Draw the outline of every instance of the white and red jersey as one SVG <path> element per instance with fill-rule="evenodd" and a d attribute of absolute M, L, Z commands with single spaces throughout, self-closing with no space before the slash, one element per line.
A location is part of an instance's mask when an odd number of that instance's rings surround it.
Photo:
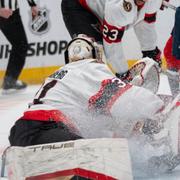
<path fill-rule="evenodd" d="M 146 118 L 150 118 L 158 111 L 162 108 L 163 102 L 155 95 L 149 91 L 143 88 L 124 83 L 120 79 L 116 78 L 114 74 L 110 71 L 107 65 L 102 63 L 98 63 L 93 59 L 89 59 L 71 63 L 66 65 L 58 70 L 54 74 L 47 78 L 42 86 L 35 96 L 34 100 L 32 104 L 28 110 L 24 112 L 22 119 L 39 120 L 43 120 L 47 121 L 49 120 L 62 121 L 65 123 L 69 124 L 68 118 L 72 119 L 72 113 L 80 112 L 85 114 L 87 112 L 91 112 L 105 115 L 115 119 L 119 121 L 124 120 L 125 124 L 121 123 L 121 126 L 125 127 L 127 121 L 138 120 Z M 81 117 L 83 118 L 83 114 Z"/>
<path fill-rule="evenodd" d="M 126 72 L 128 69 L 127 61 L 125 59 L 122 47 L 122 38 L 125 31 L 131 27 L 134 27 L 135 32 L 140 43 L 142 51 L 151 50 L 155 49 L 157 45 L 157 37 L 154 23 L 156 20 L 156 13 L 161 6 L 163 0 L 150 0 L 145 3 L 142 7 L 138 7 L 133 0 L 79 0 L 82 6 L 90 11 L 97 16 L 101 23 L 102 27 L 103 40 L 105 51 L 106 56 L 108 61 L 112 67 L 115 72 L 122 73 Z"/>

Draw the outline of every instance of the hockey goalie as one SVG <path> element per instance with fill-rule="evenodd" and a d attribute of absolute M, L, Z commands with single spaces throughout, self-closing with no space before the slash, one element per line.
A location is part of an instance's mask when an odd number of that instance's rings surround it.
<path fill-rule="evenodd" d="M 153 157 L 158 157 L 163 160 L 158 164 L 168 167 L 161 170 L 164 172 L 177 166 L 179 161 L 169 168 L 167 157 L 173 161 L 178 153 L 174 151 L 177 146 L 173 145 L 169 147 L 171 140 L 170 133 L 170 129 L 167 128 L 167 133 L 161 134 L 166 128 L 164 128 L 165 122 L 171 123 L 169 114 L 174 112 L 179 113 L 179 97 L 167 108 L 164 107 L 164 103 L 156 94 L 159 82 L 159 74 L 157 68 L 156 62 L 148 58 L 146 58 L 138 62 L 128 71 L 127 76 L 120 79 L 116 77 L 102 60 L 102 50 L 100 46 L 90 38 L 83 36 L 79 36 L 70 42 L 65 53 L 65 60 L 67 64 L 45 80 L 44 84 L 36 94 L 32 103 L 29 104 L 29 108 L 24 112 L 23 116 L 18 119 L 11 130 L 9 138 L 12 147 L 7 150 L 7 154 L 8 173 L 9 177 L 19 179 L 31 179 L 41 177 L 40 179 L 51 177 L 62 178 L 69 175 L 69 179 L 80 175 L 83 179 L 100 179 L 101 176 L 107 179 L 132 179 L 131 167 L 134 172 L 134 163 L 136 166 L 137 157 L 135 152 L 139 150 L 139 146 L 135 146 L 138 141 L 142 148 L 142 152 L 146 151 L 148 146 L 155 153 L 146 157 L 140 165 L 147 165 L 147 171 L 157 164 Z M 51 153 L 54 149 L 58 150 L 66 146 L 73 148 L 72 144 L 84 141 L 84 146 L 78 146 L 80 151 L 91 152 L 90 158 L 82 157 L 80 152 L 73 149 L 63 148 L 59 158 L 58 153 L 53 158 L 48 156 L 43 150 L 48 149 Z M 105 168 L 99 168 L 94 165 L 97 159 L 106 159 L 106 154 L 102 153 L 94 153 L 97 151 L 103 152 L 101 149 L 106 149 L 107 152 L 113 152 L 107 155 L 108 162 L 99 161 L 99 166 Z M 100 149 L 95 151 L 98 146 L 89 147 L 92 140 L 79 140 L 86 139 L 98 138 Z M 39 166 L 38 164 L 46 154 L 48 158 Z M 102 138 L 118 138 L 116 139 L 104 142 Z M 33 157 L 33 151 L 37 152 L 38 150 L 42 151 L 37 155 Z M 116 147 L 113 141 L 117 141 L 122 144 Z M 24 155 L 31 150 L 31 153 L 27 157 L 27 162 Z M 124 138 L 129 139 L 129 147 L 125 142 Z M 47 168 L 47 163 L 54 161 L 51 166 Z M 179 114 L 174 119 L 178 122 Z M 87 161 L 88 167 L 82 166 Z M 122 149 L 126 151 L 123 157 Z M 156 145 L 157 141 L 159 144 L 159 150 Z M 54 145 L 54 143 L 64 142 L 59 144 Z M 131 156 L 132 162 L 129 157 L 129 151 Z M 81 165 L 83 172 L 79 170 Z M 161 150 L 163 145 L 165 150 Z M 42 152 L 44 156 L 39 156 Z M 49 176 L 53 174 L 58 176 Z M 44 178 L 43 174 L 47 174 Z M 46 146 L 41 145 L 46 144 Z"/>

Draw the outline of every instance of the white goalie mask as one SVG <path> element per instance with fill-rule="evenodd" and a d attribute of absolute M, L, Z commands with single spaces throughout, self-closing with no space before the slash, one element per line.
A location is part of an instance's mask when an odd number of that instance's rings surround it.
<path fill-rule="evenodd" d="M 99 58 L 100 46 L 91 38 L 85 35 L 81 35 L 83 34 L 80 35 L 71 41 L 69 43 L 66 49 L 65 54 L 65 62 L 66 64 L 72 62 L 81 60 L 86 59 L 94 59 Z"/>

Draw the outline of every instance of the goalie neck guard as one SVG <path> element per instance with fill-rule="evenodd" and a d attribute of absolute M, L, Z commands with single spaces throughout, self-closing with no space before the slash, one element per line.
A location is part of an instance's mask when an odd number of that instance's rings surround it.
<path fill-rule="evenodd" d="M 94 59 L 99 58 L 99 48 L 97 43 L 91 38 L 85 35 L 79 34 L 77 37 L 70 41 L 65 51 L 65 62 L 66 64 L 71 62 L 78 61 L 80 60 L 93 58 Z"/>

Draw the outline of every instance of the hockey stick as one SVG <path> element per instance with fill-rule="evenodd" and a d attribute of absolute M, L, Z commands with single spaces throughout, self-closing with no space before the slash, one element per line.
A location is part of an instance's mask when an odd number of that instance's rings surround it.
<path fill-rule="evenodd" d="M 169 8 L 176 11 L 177 7 L 164 0 L 162 2 L 162 3 L 164 7 Z"/>

